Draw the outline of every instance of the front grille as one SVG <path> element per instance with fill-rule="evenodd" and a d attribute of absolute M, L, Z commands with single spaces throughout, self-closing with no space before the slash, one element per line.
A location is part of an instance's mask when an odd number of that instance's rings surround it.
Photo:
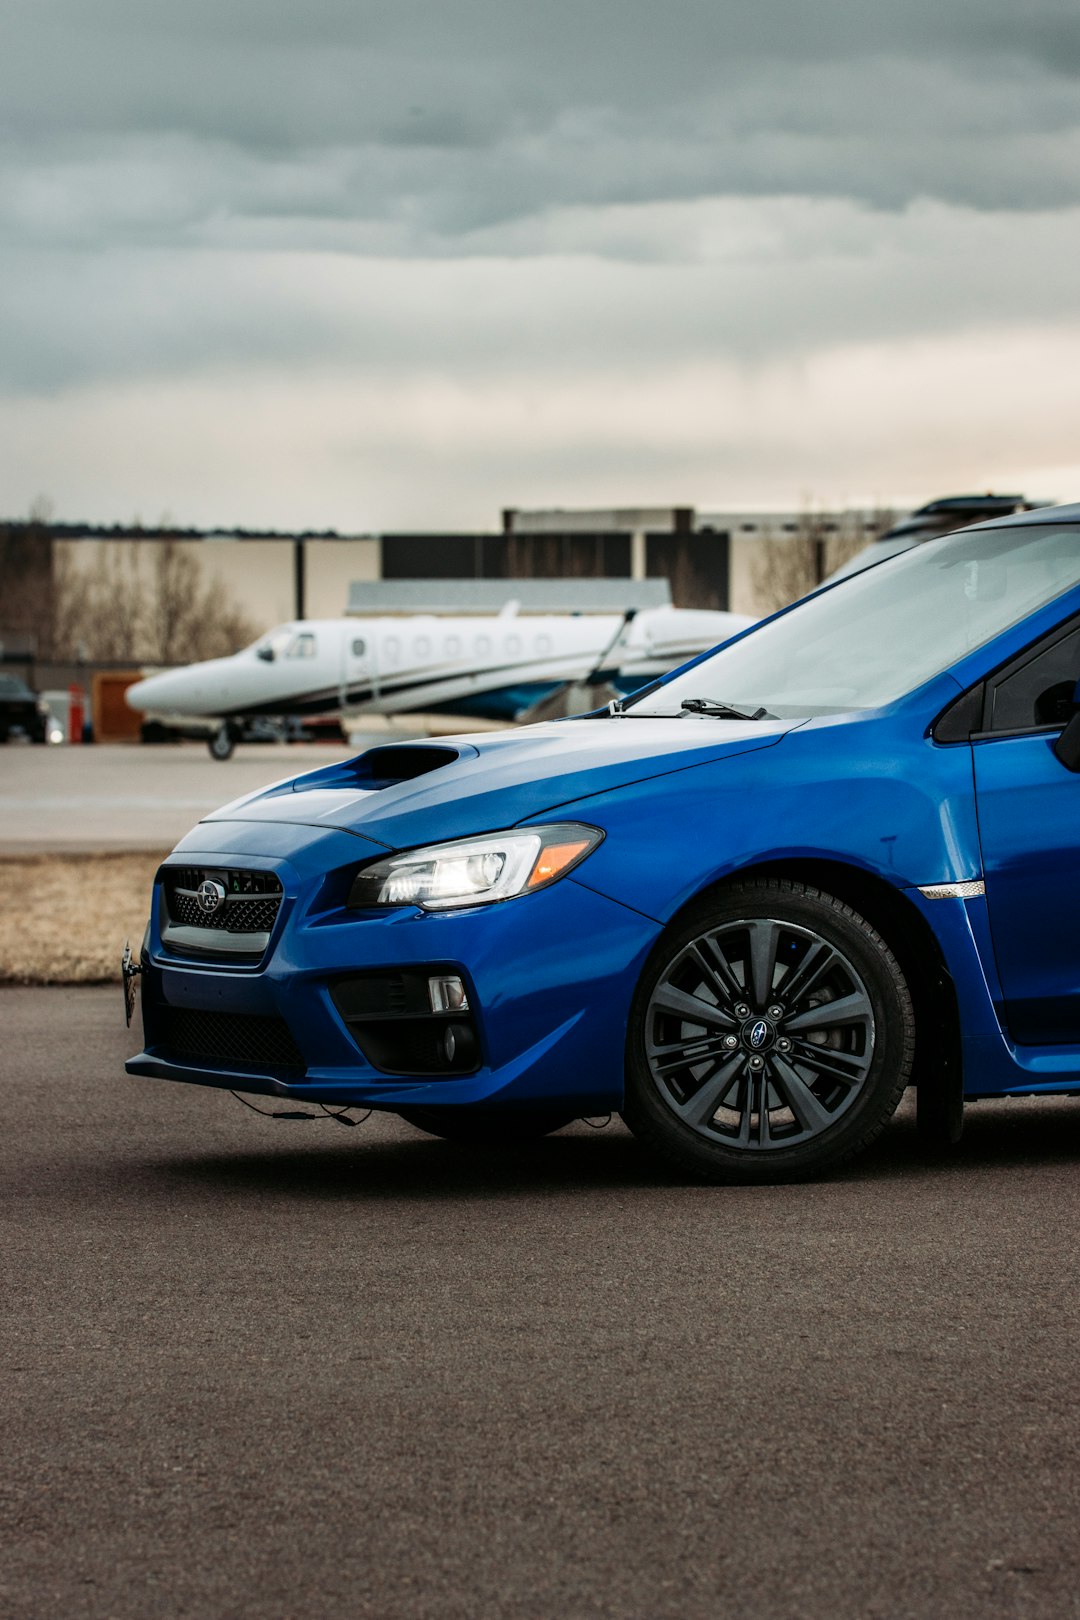
<path fill-rule="evenodd" d="M 280 899 L 228 896 L 222 908 L 209 914 L 200 905 L 195 895 L 181 890 L 174 890 L 169 899 L 170 914 L 175 922 L 188 926 L 222 929 L 230 933 L 268 932 L 272 929 L 280 903 Z"/>
<path fill-rule="evenodd" d="M 161 1006 L 157 1011 L 154 1044 L 165 1057 L 197 1058 L 225 1069 L 238 1064 L 253 1067 L 303 1071 L 306 1065 L 286 1023 L 280 1018 Z"/>
<path fill-rule="evenodd" d="M 211 868 L 167 868 L 164 877 L 166 900 L 170 920 L 178 925 L 239 934 L 269 933 L 273 928 L 282 899 L 282 886 L 276 875 L 270 872 Z M 225 899 L 216 909 L 208 911 L 201 905 L 198 896 L 199 887 L 206 879 L 220 884 L 226 891 Z"/>

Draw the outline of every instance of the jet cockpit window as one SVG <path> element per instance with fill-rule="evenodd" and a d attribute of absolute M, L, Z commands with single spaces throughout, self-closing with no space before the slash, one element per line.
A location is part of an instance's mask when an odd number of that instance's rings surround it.
<path fill-rule="evenodd" d="M 259 639 L 253 646 L 253 650 L 260 659 L 270 662 L 276 658 L 286 656 L 294 637 L 294 631 L 289 625 L 274 630 Z"/>
<path fill-rule="evenodd" d="M 286 651 L 285 657 L 294 658 L 314 658 L 316 654 L 316 636 L 310 632 L 300 632 L 294 636 Z"/>

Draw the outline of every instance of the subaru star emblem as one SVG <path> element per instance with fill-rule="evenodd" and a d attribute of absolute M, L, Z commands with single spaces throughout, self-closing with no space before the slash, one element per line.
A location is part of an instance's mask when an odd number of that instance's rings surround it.
<path fill-rule="evenodd" d="M 223 885 L 215 880 L 205 879 L 199 886 L 196 892 L 198 904 L 205 913 L 210 914 L 219 909 L 226 897 L 226 891 Z"/>
<path fill-rule="evenodd" d="M 767 1040 L 769 1035 L 769 1026 L 763 1020 L 759 1020 L 752 1027 L 749 1034 L 749 1045 L 756 1050 L 761 1048 Z"/>

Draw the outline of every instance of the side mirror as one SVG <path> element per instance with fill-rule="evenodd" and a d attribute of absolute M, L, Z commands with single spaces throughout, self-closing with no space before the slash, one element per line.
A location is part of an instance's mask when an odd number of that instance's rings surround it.
<path fill-rule="evenodd" d="M 1053 752 L 1060 762 L 1071 772 L 1080 772 L 1080 708 L 1073 715 L 1053 744 Z"/>
<path fill-rule="evenodd" d="M 267 662 L 274 662 L 275 655 L 273 647 L 268 645 L 262 645 L 257 650 L 257 657 L 261 660 Z"/>

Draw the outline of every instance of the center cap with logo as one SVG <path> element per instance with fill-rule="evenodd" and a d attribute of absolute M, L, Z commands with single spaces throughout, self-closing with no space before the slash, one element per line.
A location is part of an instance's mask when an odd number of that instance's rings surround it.
<path fill-rule="evenodd" d="M 210 914 L 218 910 L 227 897 L 225 888 L 221 883 L 211 879 L 205 879 L 198 887 L 196 894 L 198 904 L 205 913 Z"/>
<path fill-rule="evenodd" d="M 753 1018 L 743 1025 L 742 1038 L 745 1045 L 754 1052 L 761 1052 L 769 1048 L 773 1043 L 775 1036 L 774 1026 L 768 1021 L 762 1018 Z"/>

